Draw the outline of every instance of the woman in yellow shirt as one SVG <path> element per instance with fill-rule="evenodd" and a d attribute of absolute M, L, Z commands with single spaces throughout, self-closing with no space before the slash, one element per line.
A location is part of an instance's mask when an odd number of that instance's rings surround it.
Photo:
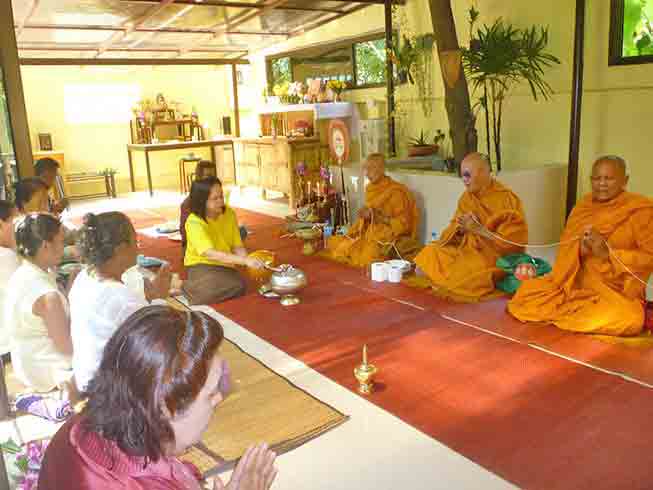
<path fill-rule="evenodd" d="M 242 242 L 235 212 L 225 204 L 221 181 L 214 176 L 193 182 L 190 194 L 190 214 L 185 225 L 187 244 L 184 260 L 188 278 L 184 283 L 183 289 L 192 304 L 212 304 L 244 294 L 246 287 L 245 280 L 235 267 L 240 265 L 261 270 L 263 264 L 260 260 L 249 257 Z"/>

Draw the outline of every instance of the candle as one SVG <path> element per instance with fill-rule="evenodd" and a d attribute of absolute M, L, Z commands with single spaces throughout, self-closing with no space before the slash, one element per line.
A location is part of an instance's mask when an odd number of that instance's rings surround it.
<path fill-rule="evenodd" d="M 311 183 L 309 180 L 307 183 L 307 193 L 310 197 L 311 189 Z"/>
<path fill-rule="evenodd" d="M 363 365 L 367 365 L 367 346 L 368 345 L 364 344 L 363 349 Z"/>

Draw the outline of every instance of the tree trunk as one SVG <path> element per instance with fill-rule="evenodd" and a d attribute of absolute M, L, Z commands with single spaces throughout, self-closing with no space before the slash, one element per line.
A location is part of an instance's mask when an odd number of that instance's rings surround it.
<path fill-rule="evenodd" d="M 477 151 L 477 136 L 475 126 L 475 118 L 472 111 L 467 83 L 462 66 L 460 66 L 460 73 L 453 88 L 449 86 L 445 79 L 445 104 L 448 116 L 455 160 L 460 163 L 465 155 L 471 152 Z M 458 40 L 450 0 L 430 0 L 430 9 L 433 28 L 440 60 L 441 70 L 445 70 L 441 53 L 459 50 Z"/>

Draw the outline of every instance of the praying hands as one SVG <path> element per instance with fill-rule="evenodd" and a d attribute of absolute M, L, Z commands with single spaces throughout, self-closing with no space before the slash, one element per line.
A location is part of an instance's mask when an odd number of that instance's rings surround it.
<path fill-rule="evenodd" d="M 600 233 L 590 226 L 586 228 L 583 234 L 581 242 L 581 255 L 584 256 L 592 255 L 604 259 L 609 258 L 609 249 L 606 240 Z"/>

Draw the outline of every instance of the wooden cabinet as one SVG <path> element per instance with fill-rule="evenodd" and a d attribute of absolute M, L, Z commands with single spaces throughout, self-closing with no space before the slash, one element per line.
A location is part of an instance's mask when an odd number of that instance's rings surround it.
<path fill-rule="evenodd" d="M 262 138 L 237 140 L 237 161 L 238 181 L 240 185 L 245 185 L 261 187 L 264 199 L 267 191 L 275 191 L 280 192 L 289 197 L 289 204 L 291 208 L 296 206 L 297 180 L 295 169 L 298 162 L 303 161 L 309 168 L 318 169 L 320 165 L 320 143 L 318 138 L 299 138 L 295 139 L 262 137 Z M 317 180 L 316 176 L 309 176 L 309 180 Z"/>

